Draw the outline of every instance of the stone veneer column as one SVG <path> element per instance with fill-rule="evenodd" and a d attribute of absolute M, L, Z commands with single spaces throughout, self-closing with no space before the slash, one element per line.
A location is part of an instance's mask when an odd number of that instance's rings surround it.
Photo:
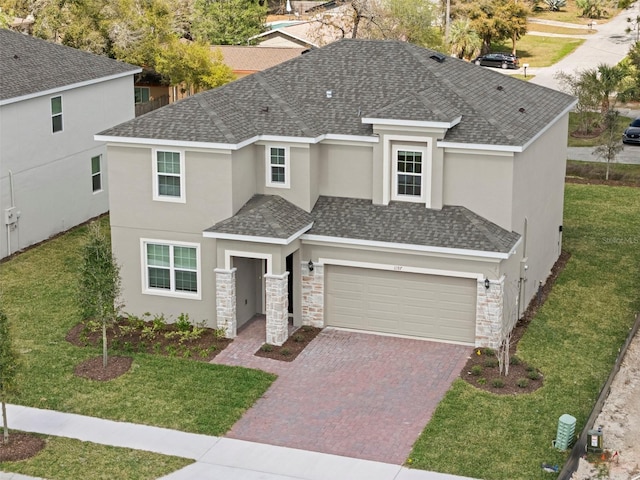
<path fill-rule="evenodd" d="M 476 333 L 476 337 L 475 342 L 477 347 L 498 348 L 500 343 L 501 329 L 503 320 L 504 288 L 504 284 L 503 280 L 495 281 L 491 281 L 489 288 L 485 288 L 484 279 L 477 281 Z"/>
<path fill-rule="evenodd" d="M 278 346 L 282 345 L 288 338 L 288 278 L 289 272 L 280 275 L 268 274 L 265 275 L 266 303 L 266 343 Z"/>
<path fill-rule="evenodd" d="M 216 277 L 216 301 L 217 327 L 224 329 L 226 338 L 235 338 L 237 331 L 236 308 L 236 268 L 229 270 L 218 268 L 214 270 Z"/>
<path fill-rule="evenodd" d="M 302 262 L 301 270 L 302 286 L 302 324 L 321 328 L 325 327 L 324 318 L 324 265 L 320 264 L 314 264 L 314 268 L 311 273 L 307 263 Z"/>

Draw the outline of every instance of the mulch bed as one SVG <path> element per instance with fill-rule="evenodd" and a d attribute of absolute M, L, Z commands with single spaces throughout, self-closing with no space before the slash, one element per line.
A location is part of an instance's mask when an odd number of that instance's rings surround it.
<path fill-rule="evenodd" d="M 461 372 L 460 377 L 477 388 L 502 395 L 530 393 L 541 387 L 543 383 L 543 375 L 534 367 L 520 361 L 516 355 L 517 345 L 537 312 L 546 300 L 559 274 L 565 267 L 570 257 L 568 252 L 563 251 L 553 267 L 551 273 L 539 293 L 531 301 L 522 317 L 516 325 L 511 334 L 509 376 L 500 375 L 497 358 L 491 349 L 476 348 Z"/>
<path fill-rule="evenodd" d="M 130 369 L 133 360 L 131 357 L 117 356 L 108 356 L 107 365 L 103 367 L 103 356 L 89 358 L 74 368 L 74 375 L 92 380 L 101 381 L 108 381 L 119 377 L 125 373 Z"/>
<path fill-rule="evenodd" d="M 220 337 L 219 332 L 210 328 L 196 328 L 181 329 L 175 324 L 155 324 L 151 321 L 121 319 L 115 324 L 107 328 L 108 362 L 106 369 L 102 365 L 102 356 L 90 359 L 77 366 L 75 370 L 76 375 L 101 381 L 111 380 L 123 374 L 130 368 L 132 359 L 125 356 L 112 356 L 111 353 L 147 353 L 209 362 L 233 340 Z M 74 327 L 66 335 L 66 340 L 72 344 L 81 347 L 102 345 L 102 335 L 101 328 L 96 328 L 90 323 L 81 322 Z"/>
<path fill-rule="evenodd" d="M 8 444 L 4 444 L 2 435 L 0 435 L 0 462 L 7 462 L 24 460 L 33 457 L 43 450 L 46 444 L 45 440 L 41 437 L 26 433 L 18 432 L 10 432 Z"/>
<path fill-rule="evenodd" d="M 262 357 L 289 362 L 294 360 L 304 349 L 323 329 L 310 326 L 301 326 L 288 338 L 282 346 L 276 346 L 268 344 L 262 345 L 255 355 Z"/>

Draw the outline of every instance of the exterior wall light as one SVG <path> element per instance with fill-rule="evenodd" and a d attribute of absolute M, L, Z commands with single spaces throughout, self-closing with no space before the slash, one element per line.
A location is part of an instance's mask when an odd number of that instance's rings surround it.
<path fill-rule="evenodd" d="M 308 265 L 309 272 L 312 272 L 314 269 L 314 265 L 312 261 L 313 260 L 309 260 Z"/>
<path fill-rule="evenodd" d="M 484 285 L 486 289 L 489 289 L 490 287 L 490 282 L 488 278 L 486 278 L 484 282 Z"/>

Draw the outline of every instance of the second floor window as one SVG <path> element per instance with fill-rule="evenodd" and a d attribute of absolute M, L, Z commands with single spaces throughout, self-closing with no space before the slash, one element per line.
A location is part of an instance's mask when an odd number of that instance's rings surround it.
<path fill-rule="evenodd" d="M 184 181 L 184 165 L 183 156 L 180 152 L 162 151 L 156 151 L 154 165 L 154 199 L 159 200 L 185 202 Z"/>
<path fill-rule="evenodd" d="M 281 147 L 271 146 L 266 148 L 266 185 L 270 187 L 289 188 L 289 149 L 286 147 Z"/>
<path fill-rule="evenodd" d="M 414 201 L 419 202 L 425 199 L 426 184 L 427 162 L 426 149 L 421 147 L 409 147 L 399 146 L 394 148 L 393 183 L 393 200 Z"/>
<path fill-rule="evenodd" d="M 92 186 L 92 191 L 97 192 L 102 190 L 102 184 L 101 159 L 102 155 L 98 155 L 91 158 L 91 164 Z"/>
<path fill-rule="evenodd" d="M 62 104 L 62 96 L 59 96 L 51 98 L 51 108 L 52 128 L 52 132 L 55 133 L 63 130 Z"/>

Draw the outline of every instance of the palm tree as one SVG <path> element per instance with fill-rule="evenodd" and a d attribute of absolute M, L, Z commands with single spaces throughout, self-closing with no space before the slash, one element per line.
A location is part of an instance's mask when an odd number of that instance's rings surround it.
<path fill-rule="evenodd" d="M 450 27 L 449 46 L 452 54 L 459 58 L 471 59 L 481 52 L 482 44 L 482 40 L 478 34 L 471 28 L 469 19 L 460 19 L 453 22 Z"/>

